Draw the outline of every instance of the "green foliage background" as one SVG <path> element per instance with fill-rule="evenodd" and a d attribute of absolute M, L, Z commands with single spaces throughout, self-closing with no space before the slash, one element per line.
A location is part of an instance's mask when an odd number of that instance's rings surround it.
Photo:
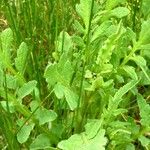
<path fill-rule="evenodd" d="M 128 150 L 150 150 L 150 144 L 150 83 L 150 0 L 63 0 L 23 0 L 1 0 L 0 5 L 0 104 L 0 149 L 5 150 L 28 149 L 35 150 L 39 149 L 60 150 Z"/>

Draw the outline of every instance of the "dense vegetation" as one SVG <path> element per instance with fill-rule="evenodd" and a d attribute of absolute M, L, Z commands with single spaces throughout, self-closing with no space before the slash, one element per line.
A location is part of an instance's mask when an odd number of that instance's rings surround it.
<path fill-rule="evenodd" d="M 150 0 L 44 0 L 1 0 L 0 3 L 0 103 L 0 149 L 16 150 L 23 149 L 38 150 L 36 149 L 59 150 L 150 150 L 150 42 Z"/>

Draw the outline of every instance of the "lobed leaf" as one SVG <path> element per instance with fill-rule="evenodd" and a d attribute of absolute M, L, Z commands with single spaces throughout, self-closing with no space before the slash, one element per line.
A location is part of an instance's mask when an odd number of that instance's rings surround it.
<path fill-rule="evenodd" d="M 117 31 L 115 33 L 108 37 L 106 41 L 104 43 L 100 50 L 99 50 L 97 58 L 96 63 L 97 64 L 104 68 L 104 65 L 102 64 L 105 64 L 105 67 L 110 68 L 111 68 L 112 65 L 110 64 L 109 63 L 110 60 L 114 49 L 115 49 L 116 45 L 116 43 L 124 31 L 122 27 L 122 23 L 121 22 L 118 24 Z"/>
<path fill-rule="evenodd" d="M 105 130 L 100 130 L 97 135 L 93 138 L 92 139 L 88 139 L 84 133 L 80 134 L 75 134 L 71 136 L 68 140 L 65 140 L 58 143 L 58 147 L 63 150 L 105 150 L 105 146 L 107 142 L 107 140 L 104 136 L 105 134 Z"/>
<path fill-rule="evenodd" d="M 69 86 L 70 82 L 73 72 L 73 70 L 71 62 L 68 60 L 65 59 L 67 58 L 61 58 L 58 64 L 49 64 L 46 69 L 44 75 L 44 76 L 50 87 L 55 85 L 55 83 L 59 82 L 63 85 L 65 86 Z"/>

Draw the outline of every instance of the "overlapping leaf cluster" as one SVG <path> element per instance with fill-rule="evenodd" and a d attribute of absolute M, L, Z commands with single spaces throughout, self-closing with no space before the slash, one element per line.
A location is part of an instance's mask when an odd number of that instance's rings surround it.
<path fill-rule="evenodd" d="M 148 117 L 149 109 L 150 105 L 146 103 L 147 94 L 142 95 L 139 101 L 139 94 L 141 95 L 140 91 L 138 91 L 138 87 L 149 86 L 150 82 L 149 61 L 149 56 L 145 56 L 145 53 L 148 53 L 150 40 L 149 39 L 149 28 L 150 24 L 148 18 L 142 21 L 140 32 L 139 34 L 135 33 L 130 26 L 126 27 L 124 24 L 125 17 L 130 16 L 129 8 L 125 7 L 126 1 L 107 1 L 103 9 L 98 3 L 91 0 L 82 1 L 76 6 L 76 10 L 82 21 L 75 20 L 74 25 L 76 33 L 67 39 L 65 35 L 63 41 L 65 44 L 69 38 L 70 43 L 76 47 L 67 49 L 67 51 L 74 49 L 74 53 L 72 54 L 71 61 L 68 55 L 65 61 L 69 60 L 70 61 L 75 73 L 73 77 L 73 81 L 71 85 L 73 88 L 73 92 L 78 93 L 80 98 L 78 100 L 80 104 L 78 107 L 74 104 L 75 111 L 78 111 L 79 115 L 77 120 L 78 124 L 83 125 L 90 119 L 90 122 L 97 118 L 96 128 L 94 132 L 90 127 L 88 132 L 92 132 L 94 134 L 89 141 L 88 134 L 85 133 L 71 136 L 69 139 L 61 142 L 58 147 L 65 150 L 69 149 L 80 146 L 84 149 L 81 145 L 83 144 L 86 149 L 100 149 L 100 145 L 95 145 L 98 143 L 92 143 L 93 148 L 88 146 L 95 138 L 101 130 L 105 130 L 105 136 L 109 139 L 108 150 L 112 147 L 115 149 L 136 149 L 136 147 L 133 143 L 138 139 L 142 146 L 148 149 L 150 141 L 144 135 L 149 132 Z M 137 121 L 133 114 L 128 116 L 130 112 L 129 108 L 133 102 L 136 107 L 139 106 L 139 117 Z M 52 74 L 47 72 L 53 66 L 51 65 L 46 71 L 47 82 L 51 85 Z M 57 52 L 61 59 L 65 53 L 65 52 L 58 50 Z M 81 142 L 81 136 L 85 136 L 87 143 Z M 132 128 L 137 128 L 136 133 L 132 132 Z M 99 139 L 102 145 L 106 145 L 106 142 L 102 142 L 100 138 Z M 78 80 L 82 81 L 79 88 L 78 86 Z M 55 88 L 56 97 L 59 89 Z M 140 122 L 141 127 L 135 123 L 136 121 Z M 61 44 L 63 50 L 65 51 L 65 45 Z M 74 67 L 74 61 L 76 61 L 77 69 Z M 80 127 L 74 124 L 74 128 Z M 79 143 L 74 143 L 74 141 L 80 141 Z M 146 122 L 143 124 L 143 118 Z M 58 65 L 61 61 L 59 62 L 54 65 Z M 142 103 L 144 107 L 140 107 Z M 67 33 L 63 34 L 68 36 Z"/>

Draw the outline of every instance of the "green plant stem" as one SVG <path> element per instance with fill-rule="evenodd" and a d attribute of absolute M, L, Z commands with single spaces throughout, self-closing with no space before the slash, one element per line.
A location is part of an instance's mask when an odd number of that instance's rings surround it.
<path fill-rule="evenodd" d="M 85 52 L 85 59 L 87 60 L 85 60 L 88 65 L 90 55 L 90 51 L 89 47 L 90 43 L 90 33 L 92 20 L 93 14 L 94 0 L 92 0 L 90 12 L 89 24 L 88 29 L 87 38 Z"/>
<path fill-rule="evenodd" d="M 85 60 L 83 60 L 82 65 L 83 65 L 81 78 L 80 87 L 78 102 L 77 109 L 76 117 L 75 122 L 76 120 L 76 125 L 75 132 L 79 132 L 82 128 L 80 125 L 80 123 L 83 121 L 79 119 L 81 114 L 79 113 L 80 109 L 79 109 L 81 102 L 82 95 L 83 91 L 83 86 L 84 76 L 85 72 L 86 64 L 88 64 L 89 60 L 89 49 L 90 37 L 90 33 L 91 25 L 93 14 L 94 0 L 92 0 L 91 6 L 90 13 L 89 23 L 87 36 L 86 47 L 84 52 L 85 56 Z M 83 101 L 82 103 L 84 103 Z"/>
<path fill-rule="evenodd" d="M 10 110 L 9 106 L 8 97 L 7 84 L 6 73 L 6 69 L 4 72 L 4 85 L 5 93 L 6 99 L 5 97 L 6 101 L 6 105 L 8 114 L 10 115 Z"/>

